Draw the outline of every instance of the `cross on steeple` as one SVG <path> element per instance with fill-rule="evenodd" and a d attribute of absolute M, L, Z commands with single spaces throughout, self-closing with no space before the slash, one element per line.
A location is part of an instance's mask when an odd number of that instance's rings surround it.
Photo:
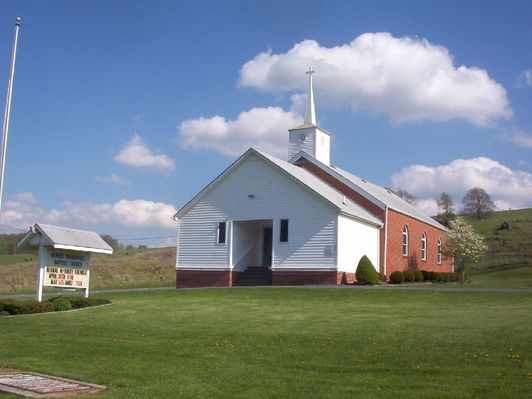
<path fill-rule="evenodd" d="M 304 72 L 309 76 L 308 84 L 307 105 L 305 116 L 305 124 L 309 124 L 316 125 L 316 118 L 314 101 L 313 90 L 312 80 L 312 76 L 316 71 L 309 67 L 308 71 Z"/>

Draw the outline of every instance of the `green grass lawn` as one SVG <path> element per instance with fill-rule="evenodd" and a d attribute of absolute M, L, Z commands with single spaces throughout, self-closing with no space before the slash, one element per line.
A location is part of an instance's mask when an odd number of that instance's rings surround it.
<path fill-rule="evenodd" d="M 462 398 L 532 398 L 532 293 L 420 292 L 343 289 L 277 288 L 237 289 L 207 289 L 106 295 L 114 301 L 113 305 L 73 312 L 0 318 L 0 366 L 35 371 L 109 386 L 98 398 Z"/>
<path fill-rule="evenodd" d="M 526 288 L 532 288 L 532 266 L 526 266 L 524 267 L 497 271 L 479 272 L 471 274 L 469 278 L 471 279 L 471 284 L 465 286 L 480 287 L 487 287 Z"/>

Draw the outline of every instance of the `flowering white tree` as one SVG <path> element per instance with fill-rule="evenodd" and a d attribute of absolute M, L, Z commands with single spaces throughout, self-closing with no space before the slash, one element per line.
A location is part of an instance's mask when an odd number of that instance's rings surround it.
<path fill-rule="evenodd" d="M 457 266 L 456 271 L 460 272 L 462 276 L 462 284 L 465 280 L 466 269 L 471 262 L 478 262 L 487 251 L 487 247 L 482 236 L 474 231 L 473 227 L 462 217 L 458 217 L 450 223 L 450 229 L 447 233 L 448 238 L 445 249 L 445 255 L 454 257 L 455 266 Z"/>

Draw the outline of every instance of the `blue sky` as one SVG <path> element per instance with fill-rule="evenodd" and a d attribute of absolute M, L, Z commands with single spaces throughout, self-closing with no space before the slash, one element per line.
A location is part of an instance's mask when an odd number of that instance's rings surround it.
<path fill-rule="evenodd" d="M 432 214 L 435 210 L 434 196 L 448 190 L 458 205 L 469 187 L 482 186 L 492 195 L 500 209 L 532 207 L 532 1 L 469 1 L 465 2 L 387 1 L 186 1 L 1 1 L 0 6 L 0 104 L 3 110 L 15 16 L 22 17 L 17 60 L 6 173 L 2 224 L 22 229 L 37 221 L 109 233 L 121 238 L 172 236 L 176 231 L 169 217 L 251 145 L 284 157 L 288 128 L 300 120 L 305 91 L 305 69 L 313 66 L 318 122 L 333 134 L 332 163 L 381 185 L 405 188 L 418 196 L 417 206 Z M 127 242 L 165 244 L 165 239 Z"/>

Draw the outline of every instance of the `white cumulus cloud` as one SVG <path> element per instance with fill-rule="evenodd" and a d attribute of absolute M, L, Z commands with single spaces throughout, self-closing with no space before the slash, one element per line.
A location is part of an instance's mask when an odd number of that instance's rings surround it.
<path fill-rule="evenodd" d="M 129 184 L 129 181 L 116 174 L 111 174 L 113 175 L 106 177 L 102 177 L 98 176 L 94 179 L 98 182 L 106 184 L 127 185 Z"/>
<path fill-rule="evenodd" d="M 149 149 L 143 141 L 138 135 L 135 135 L 114 158 L 115 161 L 123 165 L 150 169 L 161 172 L 171 172 L 175 170 L 175 164 L 174 160 L 164 154 L 156 153 Z"/>
<path fill-rule="evenodd" d="M 274 54 L 271 50 L 261 53 L 242 66 L 239 85 L 270 92 L 287 92 L 306 89 L 306 81 L 303 71 L 311 65 L 317 72 L 314 84 L 320 104 L 335 106 L 347 106 L 353 109 L 387 114 L 396 122 L 427 120 L 441 121 L 458 118 L 479 126 L 492 126 L 499 118 L 510 118 L 512 114 L 505 89 L 490 77 L 486 71 L 477 67 L 455 66 L 447 48 L 430 43 L 426 40 L 407 37 L 397 38 L 388 33 L 366 33 L 359 36 L 350 43 L 328 48 L 313 40 L 306 40 L 296 44 L 285 53 Z"/>
<path fill-rule="evenodd" d="M 136 200 L 129 200 L 123 199 L 113 203 L 94 203 L 90 202 L 80 203 L 65 202 L 55 208 L 48 210 L 35 206 L 34 202 L 17 199 L 6 201 L 2 216 L 2 223 L 9 226 L 25 229 L 36 223 L 47 223 L 68 226 L 78 226 L 82 228 L 88 228 L 92 226 L 111 225 L 123 226 L 135 228 L 151 228 L 176 229 L 176 224 L 170 219 L 176 212 L 175 208 L 168 204 L 140 199 Z"/>
<path fill-rule="evenodd" d="M 215 116 L 208 118 L 201 117 L 193 120 L 187 120 L 181 123 L 178 130 L 178 140 L 182 148 L 189 149 L 210 149 L 230 156 L 239 155 L 250 147 L 254 147 L 283 158 L 287 157 L 288 129 L 302 124 L 303 120 L 298 114 L 287 112 L 278 107 L 268 107 L 266 108 L 256 108 L 240 113 L 235 120 L 227 120 L 221 116 Z"/>
<path fill-rule="evenodd" d="M 445 191 L 451 194 L 457 208 L 461 208 L 461 201 L 466 192 L 473 187 L 481 187 L 489 194 L 500 209 L 532 207 L 532 174 L 522 171 L 512 169 L 494 160 L 484 157 L 469 159 L 457 159 L 448 164 L 434 167 L 423 165 L 412 165 L 391 176 L 392 186 L 404 188 L 418 197 L 420 199 L 414 204 L 423 210 L 433 210 L 429 213 L 434 214 L 434 209 L 430 203 L 437 196 Z"/>

